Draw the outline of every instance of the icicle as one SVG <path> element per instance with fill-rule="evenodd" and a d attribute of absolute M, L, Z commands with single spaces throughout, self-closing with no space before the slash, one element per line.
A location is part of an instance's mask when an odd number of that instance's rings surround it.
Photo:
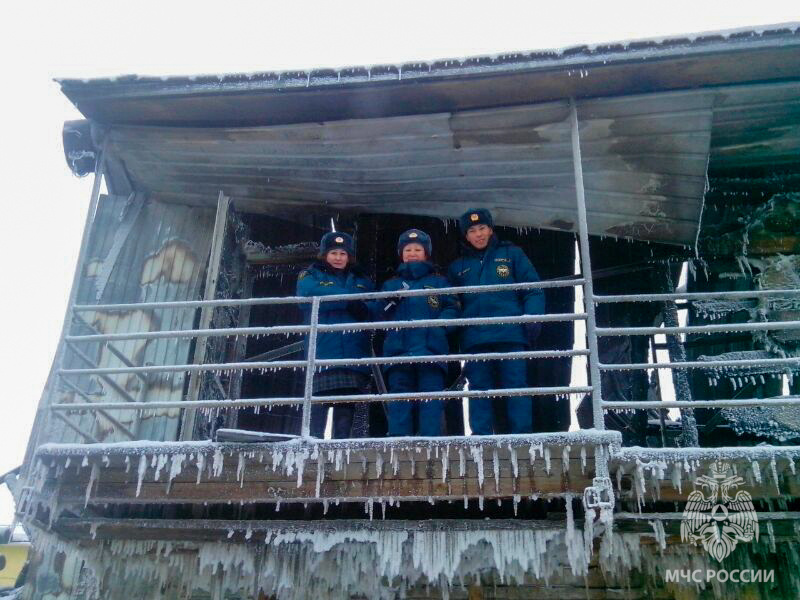
<path fill-rule="evenodd" d="M 571 445 L 565 445 L 562 450 L 562 473 L 568 473 L 569 469 L 570 461 L 570 456 L 569 454 L 571 449 Z"/>
<path fill-rule="evenodd" d="M 459 476 L 463 478 L 466 472 L 466 464 L 464 446 L 460 446 L 458 451 L 459 455 Z"/>
<path fill-rule="evenodd" d="M 519 474 L 518 462 L 518 458 L 516 453 L 516 449 L 509 444 L 509 450 L 510 460 L 512 468 L 512 472 L 514 479 L 517 479 Z"/>
<path fill-rule="evenodd" d="M 224 458 L 222 453 L 221 448 L 217 447 L 214 452 L 212 466 L 212 473 L 213 477 L 220 477 L 223 471 L 224 465 Z"/>
<path fill-rule="evenodd" d="M 771 520 L 767 520 L 766 525 L 767 530 L 769 539 L 769 544 L 770 550 L 774 555 L 776 552 L 775 537 L 774 533 L 773 524 Z"/>
<path fill-rule="evenodd" d="M 544 454 L 545 466 L 547 474 L 549 475 L 551 471 L 551 465 L 550 448 L 548 447 L 544 447 Z"/>
<path fill-rule="evenodd" d="M 581 446 L 580 454 L 581 462 L 581 471 L 582 475 L 585 475 L 587 463 L 587 453 L 586 448 L 585 446 Z"/>
<path fill-rule="evenodd" d="M 470 447 L 470 453 L 473 460 L 476 465 L 478 478 L 479 488 L 483 490 L 484 475 L 483 454 L 483 450 L 482 446 L 474 445 Z M 482 500 L 481 505 L 482 507 Z"/>
<path fill-rule="evenodd" d="M 755 477 L 756 482 L 761 483 L 761 476 L 760 467 L 757 461 L 752 461 L 751 464 L 753 476 Z"/>
<path fill-rule="evenodd" d="M 495 484 L 495 491 L 499 493 L 499 459 L 497 449 L 495 447 L 492 451 L 493 469 Z"/>
<path fill-rule="evenodd" d="M 379 479 L 381 478 L 383 471 L 383 456 L 379 451 L 376 456 L 376 461 L 375 465 L 376 471 L 376 478 Z"/>
<path fill-rule="evenodd" d="M 779 480 L 776 465 L 776 459 L 774 455 L 770 458 L 770 466 L 771 472 L 778 496 L 781 493 L 780 488 Z"/>
<path fill-rule="evenodd" d="M 673 463 L 673 467 L 671 473 L 671 481 L 674 489 L 678 490 L 679 494 L 682 493 L 682 471 L 680 463 Z"/>
<path fill-rule="evenodd" d="M 136 497 L 139 497 L 143 481 L 147 468 L 147 458 L 145 454 L 141 454 L 138 469 L 138 479 L 136 491 Z"/>
<path fill-rule="evenodd" d="M 91 495 L 92 489 L 99 475 L 99 468 L 97 463 L 92 463 L 89 480 L 86 488 L 85 497 L 85 507 L 88 506 L 88 502 Z"/>
<path fill-rule="evenodd" d="M 196 462 L 197 474 L 196 481 L 196 485 L 199 485 L 202 477 L 202 474 L 205 468 L 205 463 L 206 457 L 202 452 L 198 452 Z"/>
<path fill-rule="evenodd" d="M 168 476 L 167 489 L 167 495 L 170 492 L 173 479 L 179 475 L 182 471 L 183 463 L 186 458 L 186 454 L 176 454 L 171 457 L 171 461 L 170 468 Z"/>
<path fill-rule="evenodd" d="M 449 464 L 449 444 L 441 454 L 442 472 L 442 483 L 446 483 Z"/>

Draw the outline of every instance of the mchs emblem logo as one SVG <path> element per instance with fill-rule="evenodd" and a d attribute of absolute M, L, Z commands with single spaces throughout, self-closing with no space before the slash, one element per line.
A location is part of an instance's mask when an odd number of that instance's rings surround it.
<path fill-rule="evenodd" d="M 745 481 L 742 477 L 731 474 L 730 465 L 720 461 L 711 466 L 712 476 L 697 477 L 696 484 L 708 490 L 708 495 L 697 489 L 690 494 L 683 515 L 681 526 L 681 540 L 695 545 L 699 542 L 708 553 L 720 562 L 731 553 L 739 542 L 758 541 L 759 529 L 757 517 L 750 494 L 744 490 L 734 491 Z"/>
<path fill-rule="evenodd" d="M 501 264 L 496 267 L 496 272 L 499 278 L 505 278 L 509 277 L 510 273 L 510 269 L 507 265 Z"/>
<path fill-rule="evenodd" d="M 440 302 L 438 296 L 428 296 L 427 301 L 430 307 L 434 309 L 438 309 L 440 305 Z"/>

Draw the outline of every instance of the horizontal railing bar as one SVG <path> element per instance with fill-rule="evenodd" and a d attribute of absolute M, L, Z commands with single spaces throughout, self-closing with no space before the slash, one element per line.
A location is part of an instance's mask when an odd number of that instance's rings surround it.
<path fill-rule="evenodd" d="M 114 390 L 128 402 L 136 403 L 138 401 L 115 381 L 109 377 L 104 375 L 100 375 L 100 378 L 104 381 Z M 94 369 L 100 368 L 94 361 L 78 348 L 68 342 L 70 352 L 71 350 L 79 359 L 90 366 L 89 368 Z"/>
<path fill-rule="evenodd" d="M 591 392 L 591 386 L 560 387 L 516 388 L 487 390 L 457 390 L 436 392 L 393 394 L 374 394 L 312 397 L 312 403 L 321 404 L 344 402 L 379 402 L 400 400 L 441 399 L 471 397 L 494 397 L 536 395 L 583 394 Z M 299 405 L 303 403 L 303 397 L 286 397 L 282 398 L 263 398 L 224 400 L 162 401 L 139 403 L 135 406 L 127 403 L 58 403 L 50 405 L 52 411 L 93 410 L 101 409 L 108 410 L 146 410 L 168 408 L 237 408 L 261 406 L 290 405 Z"/>
<path fill-rule="evenodd" d="M 791 406 L 800 405 L 800 396 L 787 396 L 778 398 L 727 399 L 713 400 L 671 401 L 628 401 L 602 402 L 602 408 L 618 410 L 686 408 L 730 408 L 776 406 Z"/>
<path fill-rule="evenodd" d="M 486 293 L 504 291 L 566 287 L 575 287 L 584 283 L 583 277 L 566 280 L 549 280 L 534 282 L 467 286 L 458 286 L 443 288 L 370 292 L 320 296 L 320 302 L 378 299 L 386 298 L 471 293 Z M 301 296 L 286 297 L 200 300 L 87 305 L 75 305 L 72 310 L 79 312 L 149 309 L 172 309 L 207 307 L 246 306 L 276 304 L 309 304 L 313 297 Z"/>
<path fill-rule="evenodd" d="M 501 317 L 481 317 L 450 319 L 430 319 L 407 321 L 389 321 L 324 324 L 318 325 L 318 332 L 331 332 L 382 329 L 397 329 L 434 327 L 506 324 L 569 321 L 586 319 L 586 313 L 561 313 L 557 314 L 509 316 Z M 113 333 L 99 335 L 65 336 L 67 343 L 113 341 L 118 340 L 208 337 L 292 334 L 305 334 L 310 330 L 310 325 L 287 325 L 281 326 L 232 328 Z"/>
<path fill-rule="evenodd" d="M 318 367 L 341 366 L 410 364 L 429 362 L 454 362 L 484 360 L 545 359 L 588 355 L 588 350 L 580 349 L 576 350 L 554 350 L 495 353 L 430 355 L 335 359 L 318 359 L 315 363 Z M 305 368 L 307 363 L 304 359 L 292 361 L 254 361 L 223 363 L 191 364 L 131 367 L 111 367 L 92 369 L 63 369 L 58 372 L 62 375 L 86 375 L 138 373 L 183 372 L 224 371 L 252 370 L 266 368 L 282 369 L 287 368 Z"/>
<path fill-rule="evenodd" d="M 661 520 L 667 520 L 682 521 L 686 519 L 685 512 L 649 512 L 637 513 L 621 512 L 614 514 L 614 519 L 630 520 L 635 521 L 640 520 L 644 521 Z M 800 519 L 800 511 L 773 511 L 771 512 L 758 512 L 754 513 L 757 517 L 759 522 L 767 520 L 796 520 Z"/>
<path fill-rule="evenodd" d="M 755 359 L 749 360 L 741 359 L 721 360 L 651 363 L 611 364 L 600 364 L 601 371 L 630 370 L 641 370 L 673 368 L 677 369 L 690 368 L 746 367 L 771 366 L 790 366 L 795 365 L 800 366 L 800 357 L 786 358 Z"/>
<path fill-rule="evenodd" d="M 658 301 L 683 300 L 730 299 L 743 299 L 787 295 L 800 295 L 800 289 L 782 289 L 778 290 L 764 290 L 734 291 L 678 293 L 643 294 L 605 295 L 593 295 L 593 301 L 597 303 L 626 302 L 643 302 Z"/>
<path fill-rule="evenodd" d="M 800 329 L 800 321 L 775 321 L 773 322 L 739 323 L 672 327 L 621 327 L 597 328 L 596 332 L 598 336 L 656 335 L 661 334 L 707 334 L 719 332 L 775 330 L 779 329 L 786 330 L 793 330 Z"/>

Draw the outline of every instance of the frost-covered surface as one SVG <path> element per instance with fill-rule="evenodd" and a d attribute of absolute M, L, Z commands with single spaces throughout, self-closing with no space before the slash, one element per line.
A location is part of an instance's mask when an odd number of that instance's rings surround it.
<path fill-rule="evenodd" d="M 781 365 L 756 365 L 718 366 L 700 369 L 708 377 L 710 386 L 717 386 L 721 380 L 727 379 L 731 384 L 734 390 L 740 389 L 748 384 L 759 385 L 764 385 L 768 379 L 780 378 L 785 374 L 791 376 L 800 371 L 800 365 L 791 366 Z M 697 358 L 698 361 L 721 361 L 725 360 L 752 361 L 778 358 L 766 350 L 749 350 L 747 351 L 735 351 L 712 356 L 702 355 Z"/>
<path fill-rule="evenodd" d="M 323 484 L 333 473 L 347 480 L 384 479 L 398 476 L 402 462 L 412 478 L 429 476 L 427 469 L 433 466 L 436 478 L 445 483 L 468 476 L 477 478 L 478 490 L 455 485 L 446 499 L 477 497 L 482 509 L 485 495 L 496 495 L 501 489 L 501 457 L 515 482 L 513 498 L 515 510 L 522 497 L 517 491 L 520 479 L 538 476 L 561 480 L 573 463 L 585 475 L 588 468 L 595 469 L 595 460 L 588 466 L 588 455 L 604 457 L 620 447 L 621 435 L 614 431 L 583 430 L 572 432 L 510 435 L 486 437 L 474 436 L 422 438 L 368 438 L 349 440 L 310 440 L 301 438 L 273 443 L 155 442 L 127 442 L 107 444 L 46 444 L 37 450 L 37 464 L 29 488 L 35 491 L 30 503 L 21 503 L 28 513 L 40 506 L 49 511 L 51 519 L 57 519 L 60 507 L 53 505 L 59 495 L 45 492 L 45 481 L 61 480 L 64 474 L 73 470 L 87 480 L 83 504 L 106 502 L 105 497 L 96 497 L 96 486 L 107 469 L 124 470 L 128 485 L 135 486 L 135 498 L 139 498 L 144 482 L 157 482 L 164 487 L 160 502 L 183 501 L 169 497 L 173 482 L 179 476 L 184 483 L 189 478 L 196 484 L 216 480 L 235 481 L 242 487 L 248 474 L 257 471 L 286 482 L 277 487 L 270 486 L 249 498 L 249 502 L 322 502 L 326 509 L 329 503 L 343 500 L 364 502 L 365 512 L 372 519 L 375 505 L 382 509 L 407 500 L 427 500 L 432 503 L 443 495 L 420 497 L 404 493 L 395 498 L 388 485 L 386 495 L 365 497 L 352 493 L 345 497 L 323 490 Z M 537 493 L 536 497 L 559 497 L 584 491 L 574 486 L 570 489 Z M 553 468 L 554 458 L 562 461 L 559 474 Z M 207 497 L 208 502 L 223 502 L 223 498 Z M 574 461 L 569 454 L 573 448 L 578 458 Z M 520 468 L 521 461 L 527 463 L 524 474 Z M 305 487 L 300 493 L 291 489 Z"/>
<path fill-rule="evenodd" d="M 422 587 L 430 597 L 448 598 L 453 590 L 476 584 L 487 586 L 529 584 L 583 587 L 590 565 L 598 565 L 609 587 L 625 587 L 633 570 L 644 574 L 644 592 L 664 585 L 665 570 L 720 568 L 708 555 L 667 537 L 661 520 L 650 522 L 651 531 L 641 533 L 615 532 L 600 521 L 582 531 L 576 522 L 568 522 L 567 527 L 502 529 L 486 524 L 484 529 L 444 528 L 421 531 L 367 528 L 309 531 L 261 530 L 246 543 L 108 540 L 91 544 L 73 544 L 46 532 L 36 532 L 34 545 L 50 555 L 63 552 L 82 560 L 92 585 L 85 599 L 122 600 L 138 598 L 173 600 L 211 596 L 215 600 L 257 597 L 259 592 L 283 600 L 298 600 L 306 598 L 348 598 L 393 599 L 418 596 Z M 725 568 L 752 569 L 763 568 L 765 555 L 770 566 L 798 563 L 798 542 L 782 542 L 779 547 L 765 535 L 758 544 L 748 545 L 725 562 Z M 715 580 L 709 584 L 717 598 L 735 597 L 742 591 L 741 584 L 726 585 Z M 799 589 L 798 569 L 782 570 L 775 576 L 786 589 Z M 692 588 L 703 589 L 707 584 L 689 584 Z"/>
<path fill-rule="evenodd" d="M 415 585 L 432 585 L 440 588 L 445 599 L 451 587 L 470 583 L 481 577 L 509 585 L 533 581 L 545 582 L 568 571 L 579 585 L 588 571 L 593 546 L 585 544 L 584 533 L 573 526 L 566 528 L 495 529 L 406 531 L 361 529 L 306 532 L 267 531 L 251 538 L 251 543 L 138 541 L 107 540 L 88 547 L 69 544 L 49 533 L 36 533 L 35 544 L 52 552 L 78 552 L 98 583 L 95 593 L 101 598 L 159 597 L 155 591 L 163 587 L 187 598 L 194 589 L 246 595 L 257 588 L 280 599 L 365 597 L 370 598 L 402 598 Z M 642 566 L 641 534 L 615 534 L 607 531 L 598 559 L 607 572 L 620 574 Z M 643 535 L 655 539 L 656 533 Z"/>
<path fill-rule="evenodd" d="M 748 40 L 756 40 L 778 32 L 793 34 L 800 30 L 799 23 L 785 23 L 754 28 L 750 27 L 646 39 L 625 40 L 566 48 L 536 50 L 531 52 L 511 52 L 484 56 L 455 58 L 390 65 L 354 66 L 335 69 L 324 69 L 226 74 L 203 74 L 174 77 L 160 77 L 131 75 L 93 79 L 58 79 L 65 88 L 100 85 L 163 82 L 184 87 L 188 84 L 220 85 L 225 84 L 239 87 L 256 84 L 272 87 L 306 87 L 376 81 L 415 79 L 448 74 L 455 75 L 525 68 L 582 65 L 596 61 L 603 64 L 619 55 L 619 59 L 630 60 L 632 55 L 640 59 L 674 51 L 684 53 L 694 45 L 723 44 L 727 45 Z M 589 71 L 575 68 L 574 77 L 586 77 Z"/>
<path fill-rule="evenodd" d="M 615 477 L 618 492 L 622 492 L 621 482 L 624 475 L 633 475 L 633 491 L 640 507 L 649 499 L 657 500 L 660 496 L 660 482 L 668 480 L 674 489 L 682 494 L 697 475 L 705 474 L 709 463 L 720 460 L 733 463 L 734 471 L 743 468 L 744 472 L 739 472 L 751 486 L 768 481 L 781 493 L 782 476 L 797 478 L 796 464 L 800 457 L 800 446 L 763 446 L 749 447 L 691 448 L 654 448 L 632 447 L 624 448 L 612 457 L 611 470 Z M 687 496 L 690 490 L 686 489 Z"/>
<path fill-rule="evenodd" d="M 722 409 L 722 413 L 733 430 L 739 435 L 748 434 L 755 435 L 782 442 L 797 440 L 800 436 L 800 405 L 781 407 L 746 407 L 735 409 Z"/>

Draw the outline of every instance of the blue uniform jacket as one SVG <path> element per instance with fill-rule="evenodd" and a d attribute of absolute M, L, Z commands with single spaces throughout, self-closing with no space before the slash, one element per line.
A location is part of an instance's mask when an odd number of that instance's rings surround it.
<path fill-rule="evenodd" d="M 356 267 L 350 267 L 340 272 L 323 262 L 316 262 L 298 275 L 296 295 L 308 297 L 358 293 L 374 292 L 374 284 Z M 319 332 L 317 339 L 317 358 L 322 359 L 347 358 L 363 358 L 371 356 L 369 333 L 364 331 L 347 333 L 339 332 Z M 333 324 L 358 322 L 357 318 L 347 310 L 347 301 L 320 302 L 319 319 L 320 324 Z M 310 322 L 311 304 L 303 304 L 301 308 L 306 323 Z M 354 366 L 341 368 L 369 374 L 369 366 Z"/>
<path fill-rule="evenodd" d="M 371 306 L 375 320 L 413 320 L 447 318 L 456 318 L 458 314 L 457 298 L 453 295 L 408 296 L 393 304 L 387 299 L 376 300 Z M 387 331 L 383 351 L 384 356 L 423 356 L 435 354 L 447 354 L 449 350 L 445 327 L 430 327 L 426 328 L 411 328 Z M 382 291 L 393 291 L 407 289 L 436 289 L 450 287 L 448 280 L 438 272 L 436 267 L 430 262 L 410 262 L 399 265 L 394 276 L 383 284 Z M 446 371 L 446 364 L 442 363 L 438 365 Z"/>
<path fill-rule="evenodd" d="M 464 244 L 462 256 L 454 261 L 448 269 L 448 276 L 453 286 L 489 285 L 540 281 L 539 276 L 529 259 L 519 247 L 509 242 L 503 242 L 492 236 L 486 250 L 478 251 L 468 244 Z M 495 292 L 460 294 L 462 318 L 510 316 L 545 314 L 545 299 L 542 289 L 530 289 Z M 498 342 L 528 344 L 523 326 L 519 324 L 504 325 L 477 325 L 462 327 L 460 336 L 461 350 L 467 351 L 474 347 Z"/>

